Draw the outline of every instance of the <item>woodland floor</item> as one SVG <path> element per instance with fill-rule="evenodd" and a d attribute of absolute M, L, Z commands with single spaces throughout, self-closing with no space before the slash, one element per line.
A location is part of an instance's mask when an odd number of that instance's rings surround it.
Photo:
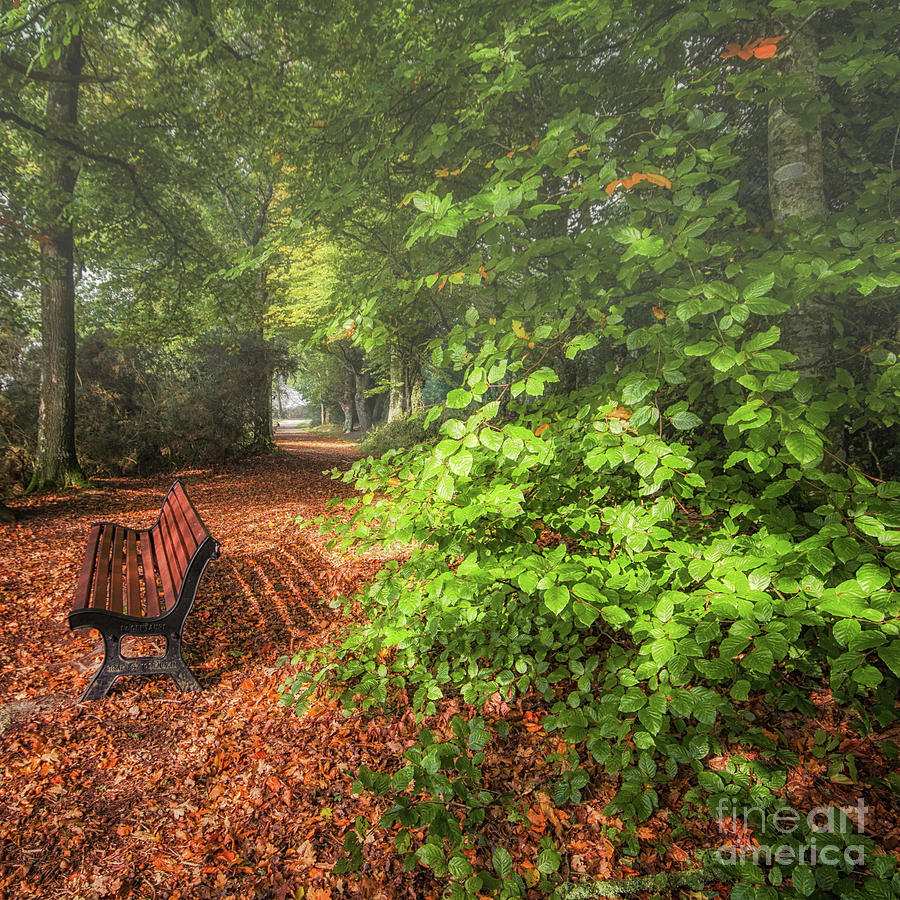
<path fill-rule="evenodd" d="M 393 772 L 417 732 L 409 710 L 375 718 L 345 717 L 334 703 L 318 703 L 300 719 L 277 702 L 286 671 L 276 667 L 280 656 L 325 643 L 341 624 L 326 600 L 363 584 L 379 568 L 377 558 L 342 558 L 325 550 L 325 538 L 293 521 L 323 513 L 326 500 L 348 490 L 323 474 L 323 469 L 347 464 L 359 454 L 353 445 L 320 434 L 282 432 L 280 454 L 215 470 L 180 471 L 193 501 L 224 552 L 207 570 L 185 632 L 185 655 L 205 689 L 199 694 L 179 694 L 169 678 L 120 679 L 105 701 L 76 703 L 99 659 L 96 632 L 69 633 L 66 621 L 90 523 L 102 519 L 143 528 L 153 522 L 171 477 L 99 479 L 94 489 L 13 501 L 21 520 L 0 529 L 0 897 L 87 898 L 272 897 L 276 898 L 437 897 L 441 887 L 422 866 L 408 874 L 384 837 L 368 841 L 362 871 L 338 876 L 331 870 L 357 814 L 377 819 L 376 801 L 349 793 L 360 765 Z M 669 840 L 684 784 L 673 784 L 663 808 L 639 833 L 643 849 L 637 858 L 618 857 L 602 826 L 620 824 L 601 813 L 615 787 L 600 771 L 581 806 L 558 809 L 540 786 L 555 776 L 544 760 L 559 744 L 541 732 L 539 703 L 502 705 L 480 711 L 489 718 L 501 714 L 512 724 L 508 739 L 492 742 L 487 785 L 516 794 L 520 815 L 487 821 L 484 836 L 511 849 L 518 870 L 530 884 L 542 835 L 567 849 L 564 875 L 624 876 L 689 866 L 692 851 L 715 840 L 715 825 L 699 821 Z M 803 760 L 789 782 L 787 799 L 806 808 L 819 803 L 854 803 L 860 789 L 824 778 L 825 762 L 810 757 L 809 736 L 818 726 L 841 735 L 840 751 L 856 753 L 862 774 L 875 778 L 891 767 L 872 741 L 850 733 L 825 694 L 816 723 L 777 715 L 779 735 Z M 868 797 L 871 827 L 891 850 L 899 843 L 898 809 L 887 799 Z M 429 727 L 441 734 L 456 709 L 450 701 Z"/>

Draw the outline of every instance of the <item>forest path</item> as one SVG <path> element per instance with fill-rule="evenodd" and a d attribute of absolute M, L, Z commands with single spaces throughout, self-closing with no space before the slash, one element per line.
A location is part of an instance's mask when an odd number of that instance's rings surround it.
<path fill-rule="evenodd" d="M 346 437 L 339 437 L 308 430 L 302 427 L 275 427 L 275 438 L 277 446 L 281 449 L 305 459 L 320 460 L 326 465 L 338 465 L 355 459 L 363 455 L 359 450 L 355 440 L 359 433 Z"/>
<path fill-rule="evenodd" d="M 422 876 L 401 875 L 399 858 L 385 858 L 378 877 L 332 875 L 344 833 L 358 814 L 372 814 L 368 799 L 351 797 L 350 788 L 360 765 L 393 766 L 414 734 L 410 720 L 345 719 L 334 704 L 320 704 L 298 719 L 277 702 L 287 670 L 277 668 L 281 656 L 320 646 L 335 636 L 339 618 L 326 601 L 361 584 L 380 567 L 377 558 L 342 558 L 324 549 L 325 538 L 294 520 L 323 514 L 327 500 L 350 491 L 323 473 L 323 468 L 345 467 L 360 454 L 352 444 L 315 434 L 287 430 L 278 436 L 283 453 L 210 469 L 178 471 L 212 535 L 222 543 L 222 557 L 209 566 L 185 631 L 185 656 L 205 689 L 200 694 L 179 694 L 169 678 L 122 678 L 105 701 L 76 703 L 99 658 L 96 632 L 69 633 L 66 623 L 90 523 L 102 519 L 142 528 L 153 522 L 173 475 L 97 479 L 95 488 L 12 501 L 21 517 L 17 525 L 0 525 L 0 897 L 287 897 L 303 887 L 306 897 L 384 896 L 384 880 L 398 879 L 387 896 L 419 896 Z"/>

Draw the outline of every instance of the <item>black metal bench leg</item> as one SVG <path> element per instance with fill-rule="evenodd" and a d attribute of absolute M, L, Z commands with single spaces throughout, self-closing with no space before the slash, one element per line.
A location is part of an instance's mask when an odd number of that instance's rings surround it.
<path fill-rule="evenodd" d="M 81 701 L 103 699 L 112 687 L 117 678 L 123 675 L 170 675 L 181 692 L 193 692 L 202 690 L 201 685 L 183 660 L 182 654 L 181 635 L 174 632 L 165 635 L 166 643 L 166 651 L 162 657 L 122 657 L 120 649 L 121 634 L 103 634 L 104 646 L 104 658 L 99 668 L 79 700 Z"/>
<path fill-rule="evenodd" d="M 169 634 L 167 638 L 167 646 L 166 655 L 172 666 L 169 672 L 181 692 L 201 691 L 202 687 L 194 675 L 187 666 L 182 657 L 180 634 Z"/>
<path fill-rule="evenodd" d="M 85 691 L 80 698 L 80 702 L 105 698 L 116 680 L 119 676 L 104 671 L 102 666 L 95 675 Z"/>
<path fill-rule="evenodd" d="M 100 666 L 80 698 L 79 702 L 101 699 L 107 695 L 119 675 L 108 671 L 107 667 L 109 663 L 120 658 L 118 635 L 112 635 L 102 634 L 104 645 L 104 658 Z"/>

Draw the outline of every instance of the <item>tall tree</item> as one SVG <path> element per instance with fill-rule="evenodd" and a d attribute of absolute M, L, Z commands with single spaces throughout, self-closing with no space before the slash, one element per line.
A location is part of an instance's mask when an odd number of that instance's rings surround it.
<path fill-rule="evenodd" d="M 78 116 L 79 87 L 83 63 L 81 33 L 76 33 L 61 47 L 58 58 L 49 66 L 46 111 L 46 131 L 55 140 L 46 147 L 42 164 L 46 193 L 43 206 L 41 248 L 41 330 L 42 360 L 39 426 L 35 467 L 29 490 L 38 490 L 84 483 L 84 477 L 77 459 L 75 442 L 75 321 L 74 246 L 72 203 L 80 165 L 71 148 Z"/>
<path fill-rule="evenodd" d="M 154 187 L 167 179 L 158 168 L 149 179 L 141 171 L 161 160 L 168 142 L 157 140 L 149 99 L 148 92 L 160 87 L 165 66 L 159 54 L 145 51 L 155 41 L 158 49 L 169 49 L 172 21 L 161 16 L 149 29 L 153 14 L 142 8 L 125 14 L 103 2 L 84 4 L 64 2 L 17 4 L 0 19 L 5 48 L 0 58 L 0 73 L 5 87 L 0 116 L 19 149 L 20 166 L 27 171 L 37 159 L 41 181 L 16 210 L 18 231 L 34 235 L 39 243 L 40 337 L 43 357 L 35 464 L 30 490 L 62 487 L 84 481 L 76 452 L 75 367 L 76 339 L 76 250 L 79 269 L 90 271 L 94 284 L 103 275 L 105 250 L 122 242 L 122 234 L 140 232 L 147 223 L 173 245 L 165 257 L 181 260 L 181 235 L 171 216 L 154 195 Z M 79 247 L 79 233 L 93 233 L 90 247 Z M 88 110 L 89 127 L 81 127 L 83 108 Z"/>

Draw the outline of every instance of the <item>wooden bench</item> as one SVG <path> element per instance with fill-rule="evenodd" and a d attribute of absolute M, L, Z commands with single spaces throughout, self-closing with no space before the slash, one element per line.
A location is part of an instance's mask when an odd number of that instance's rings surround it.
<path fill-rule="evenodd" d="M 74 601 L 68 620 L 70 629 L 90 627 L 98 630 L 103 637 L 105 653 L 103 662 L 80 699 L 89 700 L 104 698 L 119 676 L 137 674 L 170 674 L 181 691 L 197 691 L 201 687 L 182 659 L 181 642 L 184 623 L 193 605 L 201 577 L 209 561 L 219 556 L 219 544 L 210 535 L 189 499 L 181 482 L 177 480 L 167 492 L 157 522 L 147 530 L 136 530 L 105 522 L 92 525 Z M 162 636 L 166 641 L 165 654 L 147 657 L 123 657 L 120 642 L 127 636 L 143 637 Z"/>

